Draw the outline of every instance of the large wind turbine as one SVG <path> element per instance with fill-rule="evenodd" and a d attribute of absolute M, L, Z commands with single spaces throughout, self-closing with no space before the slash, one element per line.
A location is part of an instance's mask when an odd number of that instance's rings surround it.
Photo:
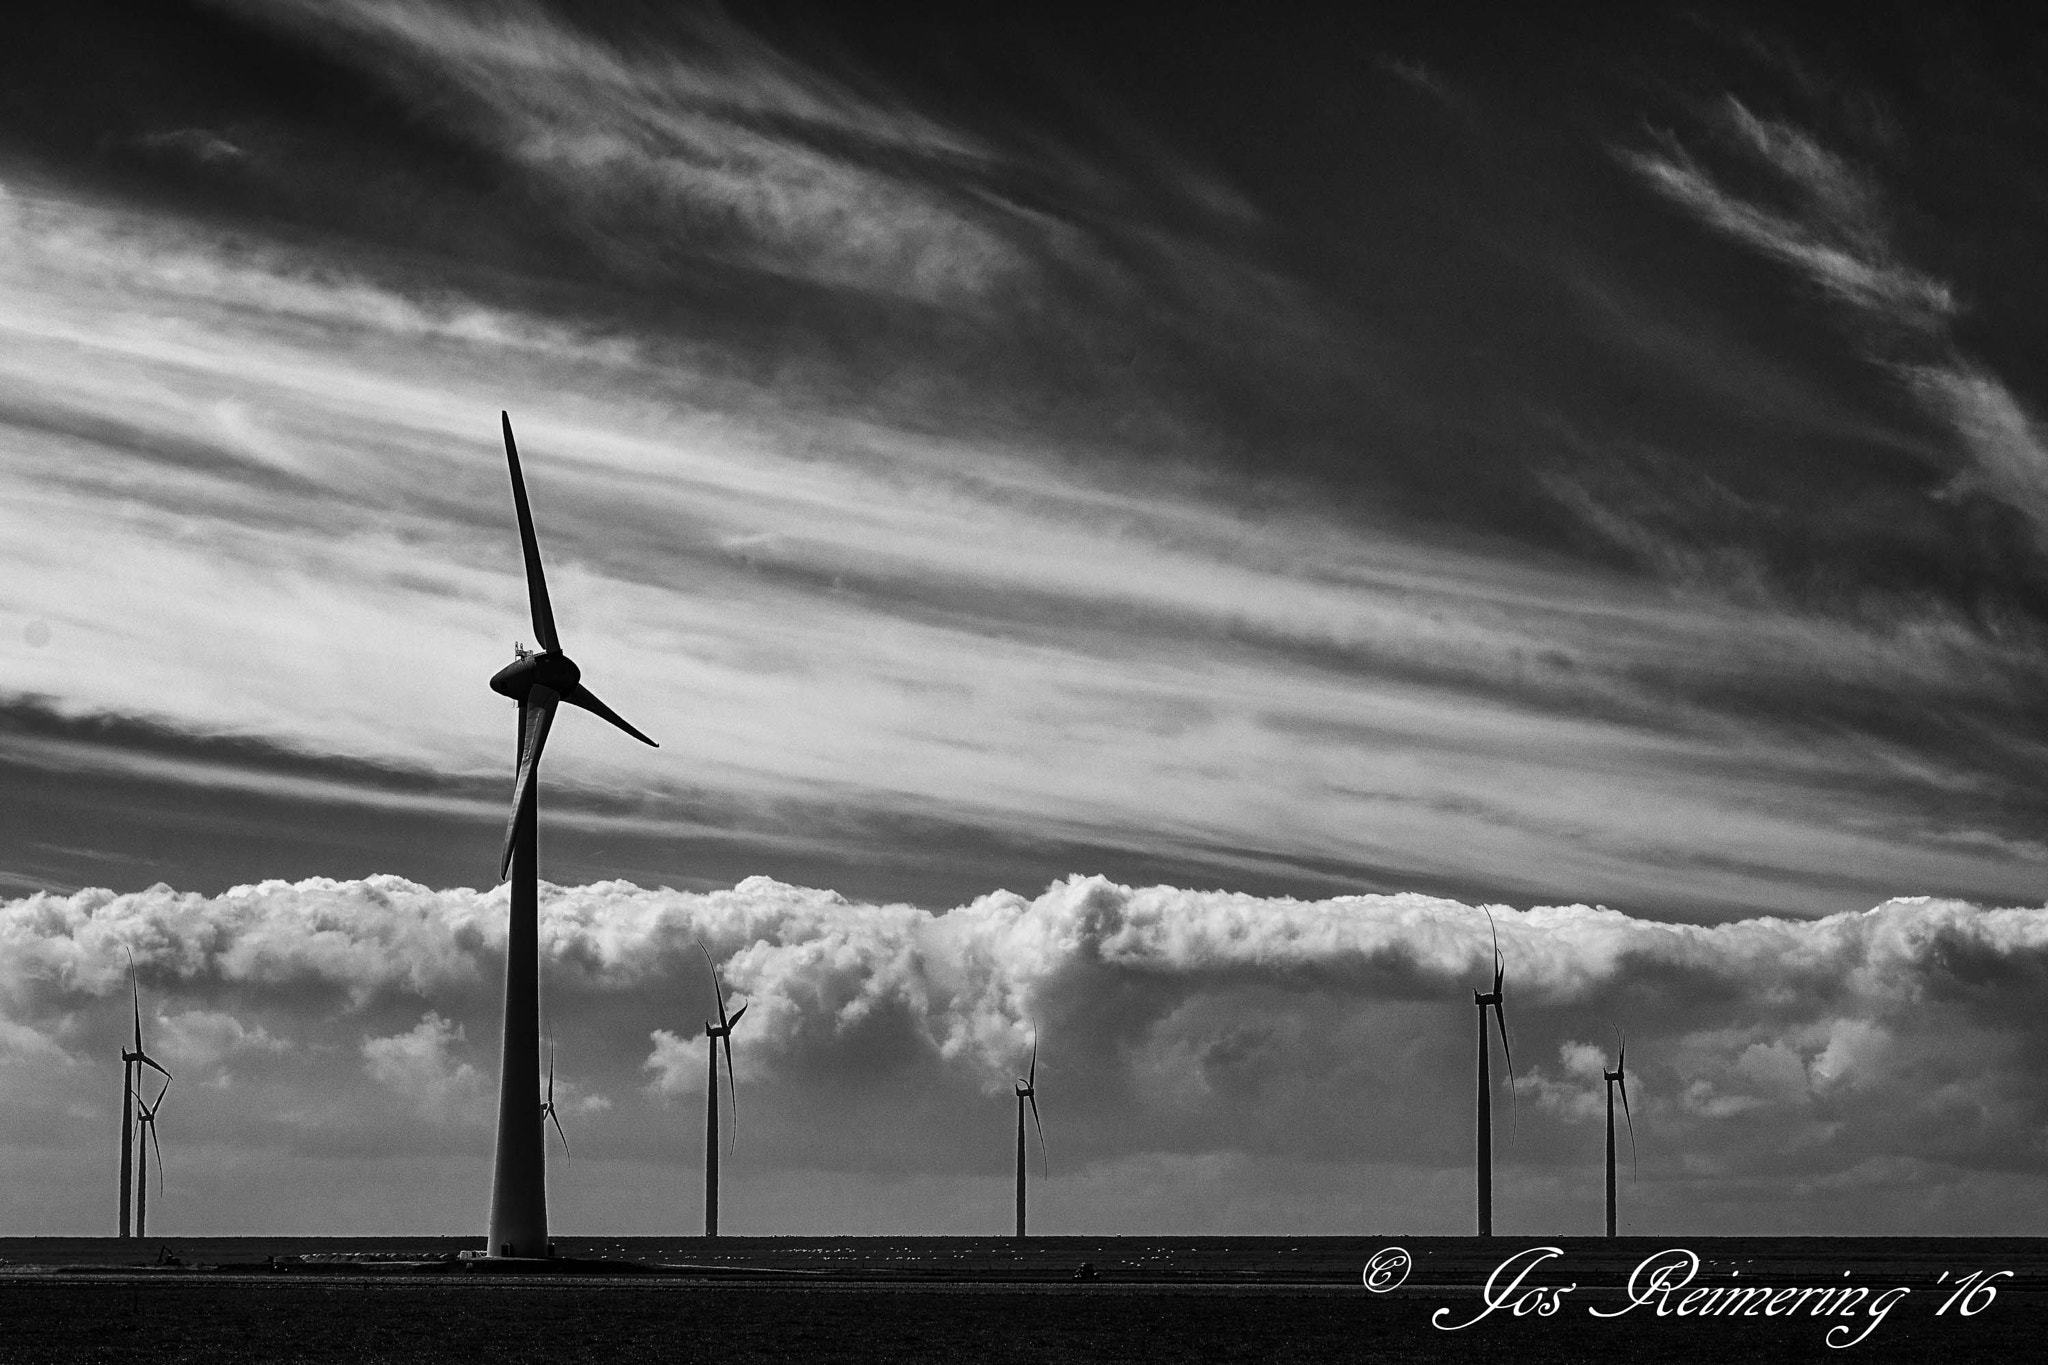
<path fill-rule="evenodd" d="M 1493 937 L 1494 967 L 1492 991 L 1473 993 L 1477 1013 L 1476 1197 L 1478 1236 L 1492 1235 L 1492 1132 L 1491 1128 L 1490 1051 L 1487 1027 L 1487 1009 L 1492 1008 L 1509 1073 L 1511 1098 L 1514 1084 L 1511 1052 L 1505 1028 L 1503 1003 L 1504 961 L 1499 949 L 1497 930 L 1488 911 L 1487 916 Z"/>
<path fill-rule="evenodd" d="M 705 1238 L 718 1236 L 719 1147 L 718 1058 L 721 1039 L 724 1046 L 728 1080 L 732 1090 L 731 1102 L 733 1140 L 736 1145 L 736 1080 L 733 1074 L 730 1034 L 748 1008 L 745 1004 L 728 1017 L 716 967 L 700 940 L 698 944 L 710 970 L 719 1016 L 717 1026 L 706 1021 L 705 1030 L 708 1053 L 708 1075 L 706 1121 L 705 1196 L 704 1200 Z"/>
<path fill-rule="evenodd" d="M 163 1084 L 154 1102 L 138 1100 L 139 1114 L 137 1121 L 138 1127 L 146 1126 L 157 1159 L 159 1195 L 163 1187 L 163 1166 L 160 1143 L 156 1127 L 157 1114 L 170 1088 L 168 1078 Z M 136 1203 L 135 1236 L 139 1239 L 146 1236 L 148 1151 L 143 1151 L 136 1186 Z"/>
<path fill-rule="evenodd" d="M 131 1202 L 134 1172 L 133 1151 L 137 1123 L 136 1116 L 141 1068 L 145 1066 L 155 1070 L 163 1077 L 167 1087 L 172 1075 L 147 1054 L 143 1043 L 139 991 L 131 951 L 129 958 L 134 1024 L 133 1049 L 123 1049 L 121 1054 L 124 1074 L 119 1197 L 120 1237 L 126 1240 L 131 1234 Z M 151 1106 L 152 1132 L 154 1111 Z"/>
<path fill-rule="evenodd" d="M 510 896 L 498 1125 L 487 1251 L 494 1256 L 545 1257 L 548 1253 L 543 1124 L 536 1122 L 535 1087 L 540 1075 L 537 850 L 538 768 L 557 704 L 565 702 L 591 712 L 651 746 L 655 743 L 621 718 L 582 685 L 580 668 L 561 650 L 508 414 L 500 415 L 525 566 L 531 617 L 539 652 L 515 646 L 516 659 L 490 679 L 491 689 L 519 703 L 518 758 L 512 811 L 503 846 L 500 876 L 509 874 Z"/>
<path fill-rule="evenodd" d="M 1610 1238 L 1616 1236 L 1616 1144 L 1613 1122 L 1615 1089 L 1619 1087 L 1631 1142 L 1632 1165 L 1636 1157 L 1636 1147 L 1631 1115 L 1629 1111 L 1625 1079 L 1625 1035 L 1621 1035 L 1615 1070 L 1603 1070 L 1606 1094 L 1606 1134 L 1605 1233 Z"/>
<path fill-rule="evenodd" d="M 1042 1174 L 1046 1160 L 1044 1139 L 1035 1098 L 1035 1072 L 1037 1041 L 1034 1035 L 1032 1053 L 1027 1076 L 1016 1081 L 1017 1114 L 1016 1165 L 1016 1238 L 1023 1239 L 1026 1234 L 1026 1174 L 1027 1170 L 1026 1147 L 1025 1108 L 1028 1101 L 1033 1124 L 1036 1128 L 1041 1148 Z"/>

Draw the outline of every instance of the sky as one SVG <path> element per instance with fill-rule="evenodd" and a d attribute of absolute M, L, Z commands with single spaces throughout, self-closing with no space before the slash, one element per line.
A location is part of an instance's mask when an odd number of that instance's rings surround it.
<path fill-rule="evenodd" d="M 496 414 L 515 423 L 562 637 L 593 689 L 661 748 L 567 712 L 549 743 L 542 821 L 544 1003 L 574 1157 L 550 1172 L 557 1230 L 654 1235 L 698 1226 L 707 948 L 748 1019 L 734 1037 L 741 1107 L 721 1223 L 744 1233 L 1001 1231 L 1008 1223 L 1011 1085 L 1037 1039 L 1048 1152 L 1033 1225 L 1049 1232 L 1456 1232 L 1470 1227 L 1471 1001 L 1501 932 L 1517 1078 L 1505 1104 L 1497 1227 L 1535 1233 L 1599 1228 L 1602 1060 L 1627 1031 L 1637 1144 L 1623 1231 L 2022 1233 L 2048 1216 L 2048 844 L 2048 434 L 2045 37 L 1989 8 L 1884 4 L 1847 20 L 1720 5 L 1282 16 L 1196 5 L 1167 27 L 1133 7 L 1089 15 L 472 0 L 86 1 L 0 19 L 0 1076 L 0 1227 L 14 1234 L 109 1231 L 128 954 L 170 1068 L 161 1227 L 199 1232 L 481 1232 L 494 1101 L 514 710 L 484 684 L 531 632 Z"/>

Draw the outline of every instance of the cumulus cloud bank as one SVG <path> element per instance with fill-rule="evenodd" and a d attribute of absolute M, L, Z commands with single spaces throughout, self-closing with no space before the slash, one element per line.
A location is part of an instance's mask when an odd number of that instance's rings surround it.
<path fill-rule="evenodd" d="M 700 940 L 748 1017 L 733 1037 L 756 1173 L 832 1172 L 849 1184 L 999 1172 L 1006 1084 L 1037 1038 L 1048 1123 L 1068 1178 L 1112 1185 L 1147 1162 L 1221 1160 L 1280 1183 L 1286 1170 L 1392 1165 L 1417 1185 L 1456 1178 L 1469 1160 L 1469 985 L 1484 980 L 1491 952 L 1487 915 L 1467 903 L 1409 893 L 1299 901 L 1069 877 L 1033 899 L 1002 890 L 938 914 L 755 878 L 723 892 L 652 891 L 621 882 L 543 890 L 544 1005 L 581 1157 L 694 1168 L 690 1097 L 702 1092 L 702 1020 L 714 1010 Z M 2048 911 L 1913 898 L 1819 920 L 1755 919 L 1713 926 L 1655 922 L 1588 905 L 1490 908 L 1505 957 L 1524 1113 L 1504 1154 L 1524 1217 L 1567 1220 L 1598 1171 L 1599 1061 L 1626 1027 L 1644 1165 L 1638 1197 L 1662 1226 L 1870 1228 L 1855 1192 L 1887 1186 L 1896 1210 L 1942 1208 L 1962 1232 L 2030 1207 L 2048 1113 L 2048 1068 L 2040 1062 L 2048 996 Z M 33 1163 L 40 1142 L 93 1143 L 113 1120 L 106 1078 L 124 1023 L 126 950 L 135 952 L 152 1032 L 181 1064 L 177 1142 L 395 1161 L 472 1146 L 489 1128 L 504 892 L 428 889 L 395 877 L 241 886 L 215 898 L 175 892 L 40 894 L 0 907 L 0 1071 L 40 1112 L 7 1120 L 10 1162 Z M 1996 1175 L 2016 1191 L 2001 1213 L 1956 1198 L 1956 1187 Z M 1176 1222 L 1168 1189 L 1120 1204 L 1126 1217 Z M 1326 1213 L 1332 1231 L 1382 1225 L 1371 1201 Z M 1452 1198 L 1435 1215 L 1446 1230 L 1461 1225 L 1465 1204 Z"/>

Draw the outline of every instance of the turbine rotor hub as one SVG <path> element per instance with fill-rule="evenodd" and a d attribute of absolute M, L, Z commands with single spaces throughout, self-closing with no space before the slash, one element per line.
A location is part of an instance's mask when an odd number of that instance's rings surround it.
<path fill-rule="evenodd" d="M 523 700 L 533 686 L 546 686 L 559 695 L 566 695 L 580 684 L 581 670 L 566 654 L 559 652 L 524 653 L 494 675 L 490 681 L 491 690 L 515 700 Z"/>

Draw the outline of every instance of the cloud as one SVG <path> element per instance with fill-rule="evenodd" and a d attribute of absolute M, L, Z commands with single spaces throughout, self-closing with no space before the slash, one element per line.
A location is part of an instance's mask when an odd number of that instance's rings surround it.
<path fill-rule="evenodd" d="M 1065 1164 L 1106 1169 L 1151 1153 L 1340 1163 L 1370 1158 L 1456 1171 L 1442 1138 L 1469 1108 L 1469 985 L 1487 977 L 1493 942 L 1478 906 L 1414 893 L 1292 900 L 1071 878 L 1032 898 L 1000 891 L 936 914 L 757 878 L 708 894 L 607 883 L 542 890 L 544 999 L 579 1157 L 672 1152 L 675 1103 L 702 1090 L 702 1019 L 714 1010 L 700 939 L 747 1016 L 733 1035 L 748 1149 L 755 1168 L 976 1171 L 1001 1155 L 984 1133 L 1037 1040 L 1046 1119 Z M 1492 907 L 1508 968 L 1508 1016 L 1519 1054 L 1532 1057 L 1511 1161 L 1548 1181 L 1574 1170 L 1599 1119 L 1602 1046 L 1580 1040 L 1609 1023 L 1625 1026 L 1644 1176 L 1671 1215 L 1705 1219 L 1718 1198 L 1710 1174 L 1782 1193 L 1894 1157 L 1958 1172 L 2011 1169 L 2033 1159 L 2047 1115 L 2048 912 L 1910 897 L 1818 920 L 1762 918 L 1711 926 L 1647 921 L 1595 906 Z M 235 1087 L 182 1101 L 181 1132 L 226 1142 L 234 1105 L 275 1113 L 272 1141 L 405 1151 L 442 1125 L 487 1125 L 491 1107 L 473 1039 L 493 1034 L 500 938 L 479 924 L 502 900 L 379 879 L 238 888 L 216 898 L 171 892 L 31 896 L 0 906 L 5 973 L 7 1064 L 60 1125 L 77 1055 L 108 1055 L 122 1028 L 124 943 L 135 945 L 152 1036 L 202 1070 L 236 1061 Z M 399 1108 L 348 1103 L 350 1062 Z"/>
<path fill-rule="evenodd" d="M 32 1027 L 9 1020 L 0 1020 L 0 1055 L 4 1055 L 10 1065 L 24 1063 L 68 1065 L 72 1060 L 52 1038 Z"/>
<path fill-rule="evenodd" d="M 811 877 L 782 856 L 791 846 L 868 856 L 876 831 L 945 822 L 986 847 L 1061 850 L 1030 871 L 1034 883 L 1062 867 L 1312 888 L 1350 883 L 1530 899 L 1568 894 L 1702 916 L 1863 905 L 1903 886 L 1998 899 L 2031 884 L 2032 788 L 1986 760 L 2022 721 L 2039 643 L 1921 594 L 1909 614 L 1857 613 L 1856 574 L 1790 530 L 1853 610 L 1798 610 L 1761 591 L 1729 607 L 1730 555 L 1653 552 L 1682 538 L 1648 529 L 1654 583 L 1526 545 L 1403 524 L 1374 498 L 1241 507 L 1186 471 L 1225 443 L 1190 402 L 1158 400 L 1176 427 L 1165 447 L 1124 422 L 983 421 L 926 395 L 903 411 L 872 405 L 774 347 L 673 330 L 600 291 L 565 309 L 449 271 L 429 281 L 339 237 L 298 238 L 15 184 L 0 203 L 0 361 L 13 395 L 0 413 L 0 616 L 51 629 L 50 646 L 6 656 L 0 706 L 38 696 L 71 721 L 136 717 L 199 742 L 222 736 L 373 765 L 351 782 L 77 745 L 6 743 L 29 770 L 490 823 L 507 719 L 480 687 L 525 623 L 492 413 L 514 405 L 566 635 L 603 696 L 667 746 L 656 753 L 565 732 L 549 778 L 577 792 L 563 816 L 672 850 L 711 831 L 760 855 L 743 866 Z M 1232 353 L 1272 337 L 1291 385 L 1340 356 L 1347 394 L 1380 362 L 1320 341 L 1325 314 L 1250 241 L 1259 205 L 1211 169 L 1200 226 L 1171 232 L 1135 179 L 1077 160 L 1011 209 L 985 207 L 988 174 L 1045 170 L 852 76 L 821 75 L 716 22 L 638 45 L 606 39 L 534 6 L 305 6 L 291 33 L 408 90 L 418 125 L 504 160 L 507 183 L 586 173 L 625 231 L 675 234 L 677 217 L 633 187 L 753 172 L 756 153 L 805 191 L 752 208 L 733 234 L 895 298 L 931 288 L 971 313 L 994 280 L 896 258 L 925 249 L 916 230 L 882 252 L 820 207 L 890 223 L 890 193 L 949 206 L 1047 272 L 1097 226 L 1131 274 L 1029 299 L 1089 340 L 1051 348 L 1092 375 L 1097 338 L 1162 308 Z M 1846 161 L 1737 105 L 1720 138 L 1786 186 L 1768 213 L 1891 278 Z M 1920 385 L 1975 421 L 2000 488 L 2027 478 L 2026 414 L 1937 366 Z M 922 324 L 911 375 L 920 393 L 960 348 Z M 1643 530 L 1616 495 L 1575 504 L 1585 521 Z M 1284 466 L 1302 442 L 1273 427 L 1245 446 Z M 1729 522 L 1779 528 L 1779 508 L 1730 500 Z M 570 151 L 611 130 L 623 149 L 579 169 Z M 770 329 L 811 336 L 811 316 L 762 304 Z M 1067 223 L 1054 244 L 1010 232 L 1017 217 Z M 1155 306 L 1148 270 L 1201 302 Z M 386 683 L 364 687 L 354 668 L 374 640 Z M 111 873 L 10 864 L 75 886 Z M 894 839 L 889 857 L 928 860 L 939 840 Z M 1378 468 L 1392 437 L 1361 441 L 1352 464 Z M 360 861 L 292 866 L 358 872 L 394 865 L 364 851 Z M 985 331 L 1003 347 L 1037 324 L 1015 318 Z M 847 238 L 843 262 L 809 247 L 816 234 Z M 974 392 L 1009 394 L 1009 379 L 975 371 Z M 638 866 L 692 876 L 672 852 Z"/>
<path fill-rule="evenodd" d="M 2022 512 L 2036 529 L 2037 537 L 2048 537 L 2048 443 L 2043 440 L 2044 425 L 1999 378 L 1980 364 L 1959 357 L 1947 364 L 1904 367 L 1902 371 L 1910 388 L 1945 419 L 1958 438 L 1971 463 L 1967 473 L 1956 481 L 1954 493 L 1984 489 Z"/>
<path fill-rule="evenodd" d="M 244 1054 L 271 1054 L 289 1051 L 289 1043 L 273 1036 L 261 1023 L 251 1026 L 233 1015 L 210 1010 L 190 1010 L 175 1015 L 159 1017 L 153 1021 L 157 1030 L 155 1052 L 177 1068 L 218 1068 Z"/>
<path fill-rule="evenodd" d="M 1711 227 L 1787 264 L 1838 301 L 1882 316 L 1898 327 L 1920 330 L 1938 329 L 1959 310 L 1949 285 L 1900 261 L 1892 248 L 1880 194 L 1868 176 L 1803 129 L 1759 116 L 1731 95 L 1723 102 L 1719 127 L 1750 162 L 1772 171 L 1783 204 L 1777 208 L 1727 189 L 1673 138 L 1655 152 L 1624 150 L 1619 154 L 1652 188 L 1695 213 Z"/>
<path fill-rule="evenodd" d="M 705 15 L 684 25 L 679 41 L 635 47 L 586 36 L 531 4 L 505 3 L 481 8 L 368 1 L 344 6 L 299 7 L 298 18 L 327 40 L 370 49 L 361 58 L 428 107 L 466 106 L 468 124 L 540 185 L 544 196 L 621 265 L 666 274 L 692 258 L 724 259 L 832 285 L 895 294 L 928 302 L 966 302 L 1011 282 L 1026 264 L 1006 238 L 1029 220 L 990 225 L 988 209 L 936 186 L 990 159 L 989 151 L 929 120 L 791 62 L 729 22 Z"/>
<path fill-rule="evenodd" d="M 702 1058 L 702 1049 L 687 1038 L 679 1036 L 665 1029 L 658 1029 L 649 1034 L 654 1047 L 642 1066 L 657 1073 L 648 1084 L 650 1091 L 665 1097 L 705 1093 L 707 1084 Z"/>
<path fill-rule="evenodd" d="M 1698 776 L 1746 747 L 1745 733 L 1696 723 L 1718 703 L 1662 680 L 1729 679 L 1802 715 L 1858 683 L 1907 692 L 1910 708 L 1999 706 L 2000 646 L 1951 630 L 1920 643 L 1835 623 L 1686 605 L 1600 573 L 1299 515 L 1251 519 L 1197 498 L 1120 488 L 1028 446 L 789 416 L 759 393 L 720 409 L 644 414 L 655 375 L 628 350 L 594 353 L 591 394 L 564 394 L 557 368 L 577 337 L 512 314 L 431 306 L 306 262 L 59 201 L 11 200 L 10 366 L 43 407 L 0 429 L 10 494 L 8 609 L 58 618 L 53 647 L 11 657 L 5 686 L 54 698 L 66 716 L 141 716 L 183 734 L 240 736 L 377 766 L 354 783 L 188 765 L 112 747 L 14 745 L 30 764 L 487 820 L 478 785 L 503 767 L 501 721 L 479 688 L 524 617 L 489 421 L 509 385 L 549 393 L 519 415 L 565 630 L 605 697 L 672 748 L 656 753 L 564 743 L 553 775 L 614 799 L 610 818 L 688 838 L 699 787 L 742 809 L 818 801 L 852 818 L 965 819 L 1004 839 L 1112 844 L 1158 859 L 1225 849 L 1245 867 L 1367 863 L 1387 882 L 1448 876 L 1437 850 L 1455 844 L 1473 882 L 1755 906 L 1783 885 L 1769 867 L 1737 872 L 1655 856 L 1676 828 L 1725 831 L 1731 861 L 1790 837 L 1756 832 L 1758 803 L 1740 782 Z M 1803 861 L 1834 868 L 1901 864 L 1851 899 L 1902 883 L 1955 885 L 1959 852 L 1888 841 L 1865 857 L 1836 851 L 1869 797 L 1860 754 L 1801 755 L 1772 738 L 1766 762 L 1826 767 L 1835 792 L 1800 815 L 1817 840 Z M 353 684 L 349 660 L 374 639 L 404 701 Z M 219 684 L 221 641 L 241 661 L 233 688 Z M 1502 792 L 1542 787 L 1542 816 Z M 1612 800 L 1624 772 L 1640 799 Z M 687 779 L 671 757 L 689 735 Z"/>
<path fill-rule="evenodd" d="M 226 165 L 244 161 L 248 156 L 248 151 L 222 132 L 197 127 L 181 127 L 144 134 L 135 139 L 135 145 L 147 152 L 186 158 L 204 165 Z"/>
<path fill-rule="evenodd" d="M 307 988 L 334 987 L 359 1007 L 381 992 L 400 991 L 420 998 L 452 982 L 472 981 L 488 929 L 490 900 L 471 891 L 442 896 L 398 877 L 342 883 L 321 879 L 291 885 L 277 881 L 236 888 L 217 898 L 177 892 L 164 885 L 122 896 L 100 889 L 14 902 L 0 926 L 9 961 L 0 971 L 0 990 L 16 999 L 82 990 L 100 996 L 126 989 L 128 952 L 143 971 L 277 998 L 297 998 Z"/>
<path fill-rule="evenodd" d="M 1658 150 L 1622 149 L 1618 154 L 1653 190 L 1690 211 L 1701 223 L 1786 265 L 1842 308 L 1862 355 L 1885 369 L 1950 434 L 1950 457 L 1965 471 L 1945 490 L 1951 494 L 1984 490 L 2026 516 L 2038 545 L 2048 545 L 2048 448 L 2044 448 L 2041 423 L 2004 380 L 1957 343 L 1953 328 L 1965 309 L 1950 284 L 1908 263 L 1897 247 L 1876 168 L 1859 166 L 1825 146 L 1820 135 L 1787 122 L 1764 118 L 1730 95 L 1711 126 L 1735 154 L 1729 166 L 1717 175 L 1674 138 L 1664 137 Z M 1758 167 L 1770 175 L 1769 189 L 1735 189 Z"/>
<path fill-rule="evenodd" d="M 444 1122 L 455 1116 L 477 1123 L 485 1090 L 484 1079 L 472 1064 L 456 1059 L 453 1051 L 464 1042 L 463 1027 L 429 1011 L 408 1033 L 385 1037 L 366 1037 L 360 1046 L 365 1070 L 372 1080 L 404 1097 L 432 1122 Z"/>

